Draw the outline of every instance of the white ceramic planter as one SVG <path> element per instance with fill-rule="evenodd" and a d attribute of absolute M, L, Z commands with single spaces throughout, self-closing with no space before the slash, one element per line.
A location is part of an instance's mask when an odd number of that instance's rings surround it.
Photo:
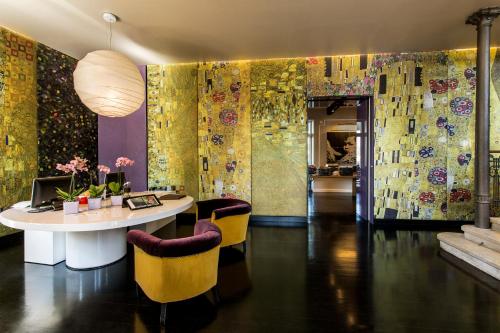
<path fill-rule="evenodd" d="M 123 195 L 119 195 L 119 196 L 112 195 L 111 198 L 111 202 L 112 206 L 121 206 L 123 201 Z"/>
<path fill-rule="evenodd" d="M 72 214 L 77 214 L 79 211 L 79 201 L 76 201 L 72 202 L 63 202 L 63 211 L 65 215 Z"/>
<path fill-rule="evenodd" d="M 100 197 L 98 198 L 88 198 L 88 208 L 89 210 L 100 209 L 102 206 L 102 198 Z"/>

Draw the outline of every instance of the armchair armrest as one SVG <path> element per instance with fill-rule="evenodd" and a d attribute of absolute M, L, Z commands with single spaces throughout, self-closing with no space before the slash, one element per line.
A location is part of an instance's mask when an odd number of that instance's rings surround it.
<path fill-rule="evenodd" d="M 197 202 L 197 216 L 198 220 L 203 219 L 207 219 L 211 218 L 213 210 L 221 209 L 227 207 L 236 206 L 242 204 L 250 205 L 245 201 L 237 199 L 227 199 L 221 198 L 223 199 L 215 199 L 200 201 Z"/>
<path fill-rule="evenodd" d="M 214 210 L 212 214 L 215 219 L 219 219 L 230 216 L 247 214 L 251 212 L 251 210 L 252 210 L 250 205 L 246 203 L 241 203 L 239 204 L 227 207 L 216 209 Z"/>

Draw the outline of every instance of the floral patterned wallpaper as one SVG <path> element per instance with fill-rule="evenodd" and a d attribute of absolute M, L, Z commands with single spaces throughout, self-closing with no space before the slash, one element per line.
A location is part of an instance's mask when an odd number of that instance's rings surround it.
<path fill-rule="evenodd" d="M 77 64 L 77 60 L 40 43 L 37 49 L 37 83 L 38 119 L 38 175 L 42 177 L 61 174 L 55 168 L 56 164 L 71 160 L 75 155 L 88 159 L 90 167 L 94 170 L 97 166 L 97 123 L 98 119 L 96 114 L 92 112 L 82 104 L 73 87 L 73 72 Z"/>

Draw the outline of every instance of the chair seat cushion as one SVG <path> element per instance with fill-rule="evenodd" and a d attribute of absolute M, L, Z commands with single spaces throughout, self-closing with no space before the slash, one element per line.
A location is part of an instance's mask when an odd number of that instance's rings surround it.
<path fill-rule="evenodd" d="M 140 248 L 145 252 L 151 255 L 159 257 L 180 257 L 205 252 L 219 245 L 222 239 L 220 229 L 215 225 L 209 222 L 203 221 L 199 221 L 195 227 L 195 235 L 190 237 L 164 240 L 140 230 L 132 230 L 128 232 L 127 238 L 128 242 L 133 244 Z"/>

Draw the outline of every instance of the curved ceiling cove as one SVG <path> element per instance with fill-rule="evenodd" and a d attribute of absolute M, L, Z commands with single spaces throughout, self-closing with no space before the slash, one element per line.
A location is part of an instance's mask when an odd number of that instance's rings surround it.
<path fill-rule="evenodd" d="M 475 47 L 476 34 L 474 27 L 465 24 L 466 17 L 480 8 L 497 5 L 499 0 L 381 0 L 377 1 L 367 0 L 272 0 L 235 1 L 231 0 L 203 1 L 189 0 L 154 0 L 134 1 L 112 0 L 15 0 L 0 0 L 0 25 L 31 37 L 45 44 L 79 59 L 89 52 L 107 48 L 108 28 L 101 18 L 103 12 L 112 12 L 121 19 L 113 27 L 113 50 L 124 53 L 138 64 L 247 59 L 390 52 L 404 52 L 467 48 Z M 492 45 L 500 46 L 500 22 L 495 22 L 492 33 Z"/>

